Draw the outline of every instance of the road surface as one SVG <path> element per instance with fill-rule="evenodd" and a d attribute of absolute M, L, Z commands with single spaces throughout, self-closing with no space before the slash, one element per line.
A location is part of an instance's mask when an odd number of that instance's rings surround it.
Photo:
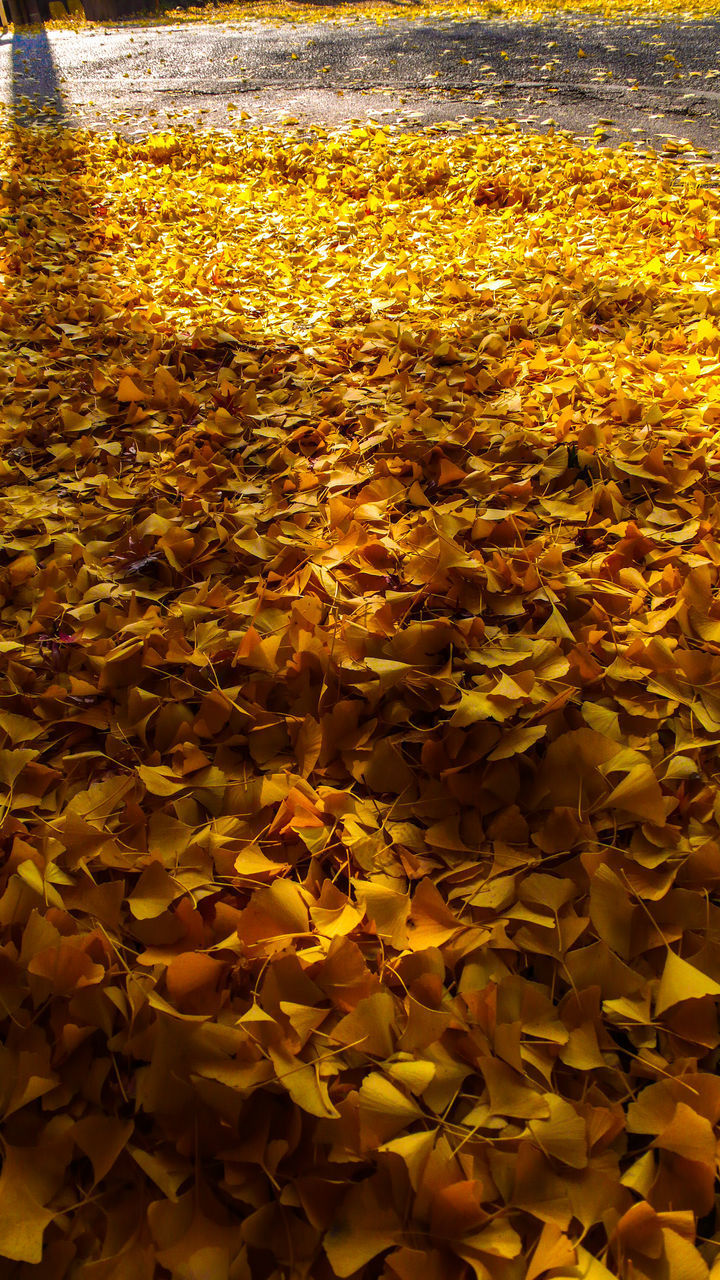
<path fill-rule="evenodd" d="M 622 26 L 581 18 L 532 22 L 428 19 L 417 23 L 398 16 L 381 26 L 374 22 L 265 25 L 200 22 L 188 24 L 43 31 L 4 36 L 0 42 L 0 96 L 6 112 L 27 119 L 28 101 L 52 106 L 42 117 L 136 134 L 182 122 L 214 127 L 252 123 L 272 126 L 294 117 L 302 125 L 338 126 L 355 118 L 409 126 L 482 117 L 513 118 L 532 128 L 558 127 L 609 146 L 626 139 L 672 150 L 679 139 L 706 150 L 715 161 L 720 153 L 720 20 L 672 23 L 649 20 Z"/>

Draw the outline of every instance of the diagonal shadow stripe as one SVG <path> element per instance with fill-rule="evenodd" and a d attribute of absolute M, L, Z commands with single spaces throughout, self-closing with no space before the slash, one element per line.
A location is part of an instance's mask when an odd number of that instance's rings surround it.
<path fill-rule="evenodd" d="M 44 26 L 40 25 L 38 29 L 31 32 L 15 30 L 12 39 L 12 104 L 14 121 L 19 124 L 49 120 L 61 123 L 67 115 L 50 43 Z M 36 114 L 37 108 L 42 108 L 40 115 Z"/>

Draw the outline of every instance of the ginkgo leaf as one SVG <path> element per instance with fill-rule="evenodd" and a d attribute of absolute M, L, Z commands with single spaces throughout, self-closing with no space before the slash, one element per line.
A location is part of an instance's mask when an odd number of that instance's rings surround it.
<path fill-rule="evenodd" d="M 306 716 L 302 724 L 295 745 L 301 775 L 306 777 L 311 773 L 317 762 L 322 746 L 322 731 L 319 723 L 311 716 Z"/>
<path fill-rule="evenodd" d="M 545 1095 L 549 1111 L 548 1119 L 531 1119 L 528 1126 L 535 1139 L 546 1154 L 573 1168 L 583 1168 L 588 1164 L 586 1123 L 570 1103 L 553 1095 Z"/>
<path fill-rule="evenodd" d="M 595 1257 L 580 1244 L 576 1248 L 577 1261 L 575 1267 L 565 1272 L 568 1280 L 611 1280 L 612 1273 L 604 1263 L 599 1258 Z"/>
<path fill-rule="evenodd" d="M 391 1055 L 394 1047 L 393 1034 L 396 1029 L 397 1009 L 392 997 L 388 991 L 378 991 L 357 1001 L 356 1007 L 337 1023 L 332 1036 L 341 1043 L 357 1046 L 359 1050 L 372 1055 L 387 1057 Z"/>
<path fill-rule="evenodd" d="M 379 1147 L 379 1151 L 392 1153 L 401 1158 L 406 1168 L 413 1190 L 418 1191 L 429 1159 L 435 1145 L 436 1135 L 432 1130 L 425 1130 L 390 1139 Z"/>
<path fill-rule="evenodd" d="M 279 1050 L 270 1048 L 269 1053 L 277 1073 L 277 1079 L 300 1109 L 314 1116 L 326 1118 L 338 1118 L 340 1114 L 330 1099 L 328 1088 L 314 1064 L 298 1062 L 288 1054 L 284 1054 Z"/>
<path fill-rule="evenodd" d="M 359 1091 L 361 1105 L 396 1120 L 400 1119 L 405 1123 L 422 1116 L 421 1109 L 403 1091 L 378 1072 L 371 1072 L 364 1080 Z"/>
<path fill-rule="evenodd" d="M 124 1122 L 110 1116 L 87 1116 L 77 1122 L 73 1130 L 73 1139 L 80 1148 L 91 1160 L 93 1166 L 94 1184 L 100 1182 L 112 1167 L 135 1130 L 132 1122 Z"/>
<path fill-rule="evenodd" d="M 161 863 L 154 859 L 143 871 L 133 890 L 128 896 L 128 907 L 136 919 L 145 919 L 157 917 L 166 910 L 172 902 L 182 894 L 182 886 L 170 876 Z"/>
<path fill-rule="evenodd" d="M 557 1226 L 551 1223 L 545 1223 L 543 1227 L 528 1269 L 526 1280 L 537 1280 L 545 1272 L 550 1272 L 573 1266 L 576 1260 L 576 1251 L 567 1235 L 561 1232 Z"/>
<path fill-rule="evenodd" d="M 716 1144 L 713 1128 L 707 1118 L 699 1115 L 683 1102 L 679 1102 L 672 1120 L 654 1140 L 652 1145 L 661 1149 L 673 1151 L 689 1160 L 696 1160 L 714 1166 Z"/>
<path fill-rule="evenodd" d="M 44 1231 L 53 1219 L 54 1213 L 39 1203 L 23 1179 L 21 1166 L 17 1169 L 13 1152 L 10 1148 L 5 1153 L 2 1169 L 0 1173 L 0 1250 L 5 1258 L 18 1262 L 23 1262 L 36 1265 L 42 1263 Z"/>
<path fill-rule="evenodd" d="M 323 1239 L 323 1245 L 334 1274 L 341 1278 L 349 1276 L 378 1255 L 399 1242 L 402 1234 L 400 1222 L 390 1206 L 382 1203 L 371 1181 L 366 1181 L 351 1189 L 344 1200 L 341 1208 Z"/>
<path fill-rule="evenodd" d="M 0 749 L 0 781 L 7 786 L 12 786 L 30 762 L 37 758 L 37 751 L 30 748 L 19 748 L 14 750 L 8 749 Z"/>
<path fill-rule="evenodd" d="M 0 710 L 0 727 L 9 738 L 13 746 L 19 742 L 25 742 L 30 741 L 42 735 L 44 731 L 43 725 L 36 720 L 4 710 Z"/>
<path fill-rule="evenodd" d="M 172 958 L 166 972 L 166 981 L 168 993 L 173 1002 L 178 1002 L 181 1006 L 189 1000 L 195 1005 L 198 1001 L 202 1004 L 204 998 L 215 991 L 225 971 L 222 961 L 201 953 L 185 952 Z M 193 1012 L 200 1011 L 193 1008 Z"/>
<path fill-rule="evenodd" d="M 118 387 L 117 396 L 118 400 L 122 402 L 129 402 L 140 401 L 145 398 L 145 394 L 130 377 L 126 375 L 121 380 Z"/>
<path fill-rule="evenodd" d="M 693 1244 L 674 1231 L 666 1229 L 663 1234 L 664 1253 L 673 1276 L 678 1276 L 685 1280 L 706 1280 L 712 1273 L 708 1271 L 707 1264 L 699 1249 L 695 1248 Z"/>
<path fill-rule="evenodd" d="M 603 803 L 609 808 L 616 808 L 661 824 L 664 817 L 663 798 L 661 789 L 650 767 L 645 762 L 635 766 L 615 788 Z"/>
<path fill-rule="evenodd" d="M 683 1001 L 701 999 L 705 997 L 720 998 L 720 984 L 668 949 L 660 981 L 655 998 L 655 1015 L 660 1016 L 668 1009 Z"/>
<path fill-rule="evenodd" d="M 524 752 L 545 736 L 548 727 L 542 724 L 536 726 L 518 727 L 511 729 L 501 737 L 500 742 L 488 756 L 489 761 L 505 759 Z"/>
<path fill-rule="evenodd" d="M 187 785 L 182 778 L 177 778 L 170 770 L 141 765 L 138 769 L 138 774 L 149 792 L 161 796 L 170 796 L 175 795 Z"/>
<path fill-rule="evenodd" d="M 420 1060 L 413 1061 L 399 1061 L 389 1062 L 386 1069 L 389 1075 L 408 1089 L 413 1093 L 420 1094 L 434 1078 L 437 1071 L 436 1064 Z"/>

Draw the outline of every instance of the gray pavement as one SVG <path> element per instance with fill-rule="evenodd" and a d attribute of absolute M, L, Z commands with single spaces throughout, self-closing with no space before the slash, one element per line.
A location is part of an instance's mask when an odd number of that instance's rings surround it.
<path fill-rule="evenodd" d="M 134 134 L 182 122 L 211 127 L 256 123 L 272 126 L 294 117 L 301 127 L 373 120 L 409 127 L 484 117 L 509 118 L 542 130 L 555 126 L 609 146 L 626 139 L 672 151 L 688 143 L 716 160 L 720 154 L 720 20 L 671 23 L 648 19 L 623 26 L 571 16 L 536 22 L 391 18 L 385 26 L 370 22 L 265 25 L 261 23 L 150 25 L 21 33 L 0 39 L 0 100 L 22 119 L 29 100 L 55 106 L 42 118 Z"/>

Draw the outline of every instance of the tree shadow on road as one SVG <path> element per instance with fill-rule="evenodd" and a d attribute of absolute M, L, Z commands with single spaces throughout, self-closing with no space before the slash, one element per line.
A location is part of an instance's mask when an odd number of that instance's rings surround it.
<path fill-rule="evenodd" d="M 12 103 L 14 123 L 20 125 L 43 121 L 61 123 L 65 117 L 65 108 L 50 44 L 44 26 L 39 26 L 32 31 L 16 30 L 12 36 Z"/>

